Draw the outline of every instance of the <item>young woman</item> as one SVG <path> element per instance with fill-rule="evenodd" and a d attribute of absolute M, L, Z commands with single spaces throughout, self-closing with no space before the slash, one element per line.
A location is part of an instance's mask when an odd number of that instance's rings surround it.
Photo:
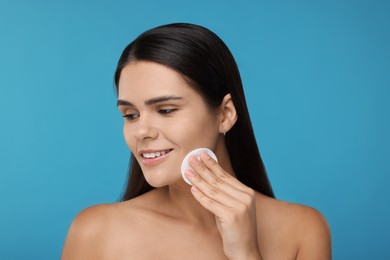
<path fill-rule="evenodd" d="M 124 137 L 132 153 L 128 184 L 122 202 L 106 205 L 93 206 L 81 212 L 72 223 L 65 243 L 62 260 L 93 259 L 299 259 L 331 259 L 330 233 L 326 222 L 319 212 L 311 208 L 276 200 L 266 174 L 258 149 L 251 124 L 238 69 L 233 57 L 221 39 L 208 29 L 193 24 L 170 24 L 146 31 L 126 47 L 120 58 L 115 76 L 118 99 L 117 105 L 124 118 Z M 184 173 L 193 185 L 189 185 L 183 180 L 180 169 L 183 158 L 192 150 L 201 147 L 209 148 L 216 154 L 218 162 L 203 152 L 199 158 L 192 157 L 189 161 L 191 168 Z"/>

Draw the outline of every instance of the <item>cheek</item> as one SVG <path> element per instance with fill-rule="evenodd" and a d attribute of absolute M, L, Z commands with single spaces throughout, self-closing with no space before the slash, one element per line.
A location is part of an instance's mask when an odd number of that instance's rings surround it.
<path fill-rule="evenodd" d="M 175 128 L 172 132 L 176 139 L 180 141 L 181 144 L 194 149 L 197 148 L 206 146 L 212 148 L 215 146 L 217 137 L 219 136 L 218 127 L 216 121 L 207 118 L 193 117 L 192 116 L 192 120 L 189 120 L 175 127 Z"/>

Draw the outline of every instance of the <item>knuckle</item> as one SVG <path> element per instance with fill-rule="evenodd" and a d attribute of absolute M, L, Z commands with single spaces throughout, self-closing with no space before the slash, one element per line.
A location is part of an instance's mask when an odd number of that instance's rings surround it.
<path fill-rule="evenodd" d="M 243 202 L 247 205 L 253 204 L 252 203 L 254 200 L 254 194 L 251 194 L 252 192 L 249 194 L 244 194 L 243 197 Z"/>
<path fill-rule="evenodd" d="M 196 166 L 197 170 L 201 172 L 205 171 L 206 169 L 205 165 L 200 163 L 200 164 Z"/>
<path fill-rule="evenodd" d="M 240 203 L 237 207 L 237 210 L 240 215 L 241 215 L 246 212 L 247 212 L 249 207 L 248 206 L 248 205 L 244 203 Z"/>
<path fill-rule="evenodd" d="M 206 203 L 210 205 L 210 206 L 214 204 L 215 203 L 212 199 L 208 198 L 206 198 Z"/>
<path fill-rule="evenodd" d="M 232 223 L 236 221 L 237 217 L 233 212 L 234 211 L 229 211 L 225 213 L 224 216 L 224 220 L 225 218 L 227 222 Z"/>
<path fill-rule="evenodd" d="M 231 175 L 223 171 L 216 171 L 216 172 L 215 176 L 219 178 L 221 182 L 225 182 L 227 179 L 231 177 Z"/>
<path fill-rule="evenodd" d="M 201 199 L 208 202 L 209 200 L 209 199 L 205 194 L 201 193 L 200 195 L 200 199 Z"/>
<path fill-rule="evenodd" d="M 219 193 L 218 189 L 214 188 L 215 187 L 210 187 L 207 191 L 207 195 L 211 196 L 212 197 L 218 196 L 216 195 Z"/>
<path fill-rule="evenodd" d="M 211 185 L 216 186 L 222 185 L 224 182 L 222 178 L 221 177 L 217 177 L 215 178 L 211 181 Z"/>
<path fill-rule="evenodd" d="M 249 188 L 248 191 L 248 195 L 253 199 L 254 199 L 256 194 L 255 190 Z"/>

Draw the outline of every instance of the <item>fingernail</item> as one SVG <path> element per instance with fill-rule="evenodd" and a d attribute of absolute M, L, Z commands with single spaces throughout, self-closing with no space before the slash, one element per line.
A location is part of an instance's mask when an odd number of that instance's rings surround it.
<path fill-rule="evenodd" d="M 196 193 L 199 192 L 198 187 L 197 189 L 194 185 L 193 187 L 192 185 L 191 190 Z"/>
<path fill-rule="evenodd" d="M 191 164 L 195 166 L 200 164 L 200 161 L 194 157 L 191 157 L 190 162 Z"/>
<path fill-rule="evenodd" d="M 194 177 L 195 176 L 195 172 L 191 169 L 189 169 L 186 171 L 186 175 L 189 177 Z"/>
<path fill-rule="evenodd" d="M 203 152 L 200 154 L 204 157 L 202 158 L 209 159 L 210 158 L 209 154 L 205 152 Z"/>

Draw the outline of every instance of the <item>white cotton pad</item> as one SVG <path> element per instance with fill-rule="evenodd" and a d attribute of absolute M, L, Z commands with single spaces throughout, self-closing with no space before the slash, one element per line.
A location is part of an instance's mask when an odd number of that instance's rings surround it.
<path fill-rule="evenodd" d="M 185 171 L 191 168 L 192 169 L 190 165 L 189 166 L 189 161 L 190 157 L 194 157 L 198 159 L 200 159 L 200 155 L 202 152 L 206 152 L 211 157 L 215 160 L 218 161 L 216 156 L 210 149 L 206 148 L 198 148 L 200 149 L 196 149 L 188 153 L 183 160 L 181 166 L 181 171 L 182 177 L 186 183 L 190 184 L 188 185 L 192 185 L 192 184 L 185 175 Z"/>

